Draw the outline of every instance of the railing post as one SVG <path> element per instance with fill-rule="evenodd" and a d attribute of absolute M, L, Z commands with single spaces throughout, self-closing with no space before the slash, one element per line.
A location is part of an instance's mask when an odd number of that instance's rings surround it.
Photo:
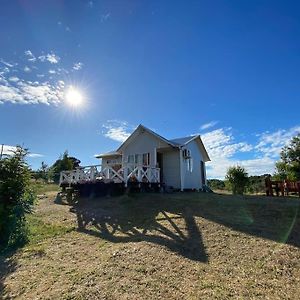
<path fill-rule="evenodd" d="M 94 178 L 95 176 L 95 167 L 91 167 L 90 172 L 90 179 L 92 180 L 96 179 Z"/>
<path fill-rule="evenodd" d="M 123 180 L 125 184 L 125 187 L 127 187 L 128 178 L 127 180 L 128 172 L 128 168 L 124 163 L 124 167 L 122 168 L 124 168 L 123 173 Z"/>
<path fill-rule="evenodd" d="M 143 181 L 141 179 L 141 167 L 138 166 L 137 169 L 138 167 L 137 172 L 138 182 L 139 182 Z"/>

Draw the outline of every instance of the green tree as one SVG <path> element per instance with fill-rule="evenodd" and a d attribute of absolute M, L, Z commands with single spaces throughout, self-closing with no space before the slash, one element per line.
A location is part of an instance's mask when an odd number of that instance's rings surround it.
<path fill-rule="evenodd" d="M 248 183 L 248 174 L 244 168 L 240 166 L 235 166 L 229 168 L 226 175 L 226 180 L 227 180 L 231 190 L 232 190 L 233 194 L 240 194 L 242 195 L 245 191 L 246 187 Z"/>
<path fill-rule="evenodd" d="M 80 161 L 80 160 L 74 157 L 69 157 L 68 152 L 69 151 L 65 151 L 63 155 L 52 165 L 49 171 L 52 176 L 53 181 L 58 184 L 60 176 L 60 172 L 63 171 L 72 170 L 78 167 L 79 167 Z"/>
<path fill-rule="evenodd" d="M 42 161 L 41 166 L 38 170 L 32 172 L 34 179 L 38 180 L 41 179 L 46 182 L 50 179 L 49 169 L 48 165 L 44 162 L 43 163 Z"/>
<path fill-rule="evenodd" d="M 207 183 L 209 187 L 213 190 L 221 190 L 225 189 L 225 184 L 223 180 L 215 179 L 211 179 L 207 180 Z"/>
<path fill-rule="evenodd" d="M 247 186 L 247 191 L 252 194 L 254 193 L 258 194 L 256 193 L 264 192 L 265 190 L 265 178 L 268 174 L 264 175 L 258 176 L 250 176 L 249 179 Z"/>
<path fill-rule="evenodd" d="M 300 180 L 300 132 L 297 136 L 293 137 L 289 145 L 282 148 L 282 150 L 280 155 L 280 159 L 276 164 L 276 171 L 274 175 L 277 178 L 281 180 L 285 179 L 294 180 Z"/>
<path fill-rule="evenodd" d="M 1 248 L 18 244 L 25 242 L 27 238 L 26 219 L 26 213 L 30 213 L 34 202 L 35 196 L 30 184 L 30 170 L 25 160 L 25 157 L 28 151 L 18 146 L 13 155 L 0 160 L 0 244 Z"/>

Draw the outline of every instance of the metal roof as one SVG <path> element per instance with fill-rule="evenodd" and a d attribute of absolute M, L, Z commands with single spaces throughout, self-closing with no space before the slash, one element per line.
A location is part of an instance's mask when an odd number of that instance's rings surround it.
<path fill-rule="evenodd" d="M 195 135 L 193 136 L 189 136 L 180 138 L 170 139 L 170 143 L 171 142 L 174 144 L 178 145 L 182 146 L 180 145 L 185 145 L 186 143 L 190 141 L 197 136 Z"/>

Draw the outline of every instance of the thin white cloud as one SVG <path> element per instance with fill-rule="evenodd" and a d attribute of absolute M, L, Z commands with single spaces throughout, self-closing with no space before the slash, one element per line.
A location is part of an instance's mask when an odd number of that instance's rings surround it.
<path fill-rule="evenodd" d="M 74 63 L 73 68 L 74 70 L 78 70 L 82 69 L 83 65 L 83 63 L 79 62 L 78 63 Z"/>
<path fill-rule="evenodd" d="M 11 68 L 17 65 L 17 63 L 11 63 L 6 61 L 1 58 L 0 61 L 1 63 L 7 67 Z"/>
<path fill-rule="evenodd" d="M 17 147 L 15 146 L 7 145 L 3 145 L 3 149 L 1 144 L 0 146 L 0 154 L 2 150 L 2 156 L 12 156 L 14 154 L 17 149 Z M 33 153 L 29 152 L 27 156 L 31 158 L 37 158 L 44 157 L 44 155 L 37 153 Z"/>
<path fill-rule="evenodd" d="M 37 58 L 42 62 L 44 62 L 46 60 L 46 56 L 45 55 L 41 55 Z"/>
<path fill-rule="evenodd" d="M 56 71 L 52 69 L 51 68 L 48 72 L 50 73 L 48 74 L 56 74 Z"/>
<path fill-rule="evenodd" d="M 36 60 L 36 58 L 30 50 L 26 50 L 24 53 L 28 60 L 28 61 L 33 62 L 37 61 Z"/>
<path fill-rule="evenodd" d="M 125 121 L 115 120 L 110 120 L 106 122 L 106 123 L 102 125 L 103 131 L 104 136 L 118 142 L 124 142 L 130 135 L 134 129 L 136 127 L 129 124 Z"/>
<path fill-rule="evenodd" d="M 52 53 L 53 54 L 48 54 L 46 55 L 46 59 L 52 64 L 57 64 L 59 62 L 60 58 L 60 57 Z"/>
<path fill-rule="evenodd" d="M 44 157 L 44 155 L 37 153 L 30 153 L 29 152 L 28 157 L 33 158 L 39 158 Z"/>
<path fill-rule="evenodd" d="M 51 63 L 52 64 L 56 64 L 60 61 L 60 57 L 57 55 L 53 53 L 49 53 L 47 54 L 38 56 L 39 61 L 43 62 L 47 61 Z"/>
<path fill-rule="evenodd" d="M 28 72 L 26 73 L 31 72 L 31 69 L 27 66 L 25 66 L 24 68 L 24 72 Z"/>
<path fill-rule="evenodd" d="M 44 104 L 48 105 L 52 104 L 56 105 L 60 103 L 63 99 L 63 91 L 62 87 L 58 84 L 56 86 L 51 84 L 47 82 L 42 83 L 27 81 L 19 81 L 15 86 L 9 85 L 0 85 L 0 103 L 6 103 L 8 102 L 16 104 Z"/>
<path fill-rule="evenodd" d="M 266 156 L 271 157 L 277 157 L 283 147 L 287 145 L 290 141 L 292 137 L 300 133 L 300 126 L 296 126 L 289 129 L 281 129 L 274 132 L 265 132 L 261 134 L 257 135 L 259 136 L 259 143 L 255 146 L 256 150 L 265 154 Z"/>
<path fill-rule="evenodd" d="M 13 76 L 9 78 L 9 81 L 13 82 L 17 82 L 21 79 L 17 78 L 19 77 Z"/>
<path fill-rule="evenodd" d="M 108 20 L 111 16 L 111 14 L 109 13 L 105 13 L 107 14 L 102 14 L 100 19 L 102 23 Z"/>
<path fill-rule="evenodd" d="M 203 124 L 202 126 L 201 124 L 200 130 L 205 130 L 213 127 L 219 122 L 217 121 L 211 121 L 211 122 Z"/>
<path fill-rule="evenodd" d="M 16 150 L 16 147 L 14 146 L 7 145 L 3 145 L 3 149 L 1 144 L 0 147 L 0 153 L 2 150 L 2 155 L 13 155 Z"/>

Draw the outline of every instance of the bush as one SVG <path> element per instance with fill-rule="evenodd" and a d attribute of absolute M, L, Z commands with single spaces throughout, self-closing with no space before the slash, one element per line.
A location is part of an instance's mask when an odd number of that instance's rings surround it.
<path fill-rule="evenodd" d="M 30 185 L 30 171 L 25 159 L 27 151 L 18 146 L 14 154 L 15 155 L 0 160 L 0 247 L 4 248 L 24 243 L 27 239 L 26 221 L 25 217 L 27 213 L 31 212 L 32 207 L 35 197 Z"/>
<path fill-rule="evenodd" d="M 207 183 L 209 187 L 213 190 L 221 190 L 225 189 L 225 184 L 223 180 L 215 179 L 211 179 L 207 180 Z"/>
<path fill-rule="evenodd" d="M 243 167 L 239 166 L 235 166 L 237 167 L 230 167 L 227 172 L 226 177 L 226 181 L 227 179 L 230 189 L 232 190 L 233 194 L 238 194 L 243 195 L 245 191 L 246 187 L 248 183 L 248 175 L 246 171 Z"/>

